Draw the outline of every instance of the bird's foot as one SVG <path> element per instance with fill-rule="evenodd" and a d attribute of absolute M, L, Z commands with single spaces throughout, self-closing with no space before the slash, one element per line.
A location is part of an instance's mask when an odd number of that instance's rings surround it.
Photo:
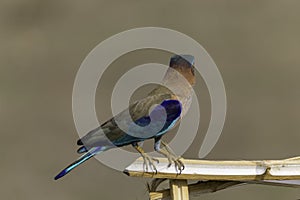
<path fill-rule="evenodd" d="M 154 162 L 159 163 L 159 160 L 150 156 L 146 154 L 142 154 L 142 156 L 144 161 L 143 168 L 144 166 L 144 171 L 147 172 L 149 171 L 149 169 L 153 171 L 156 175 L 157 173 L 157 169 L 155 164 L 156 163 Z"/>
<path fill-rule="evenodd" d="M 168 168 L 169 167 L 174 163 L 176 171 L 179 173 L 177 174 L 181 174 L 185 167 L 183 163 L 180 159 L 182 159 L 181 157 L 177 157 L 170 147 L 166 143 L 162 141 L 162 146 L 163 144 L 164 148 L 163 150 L 160 150 L 160 154 L 161 153 L 167 157 L 169 162 Z"/>
<path fill-rule="evenodd" d="M 169 155 L 168 158 L 169 162 L 168 167 L 170 167 L 174 162 L 175 168 L 175 170 L 179 173 L 177 174 L 181 174 L 185 167 L 183 163 L 180 159 L 181 159 L 181 157 L 177 157 L 173 155 Z"/>

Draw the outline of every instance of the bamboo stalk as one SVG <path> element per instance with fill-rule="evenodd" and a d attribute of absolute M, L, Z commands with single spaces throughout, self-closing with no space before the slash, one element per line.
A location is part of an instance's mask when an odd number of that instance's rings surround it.
<path fill-rule="evenodd" d="M 170 181 L 170 191 L 172 200 L 189 200 L 189 192 L 187 182 L 187 180 L 181 180 L 173 179 L 171 180 Z"/>
<path fill-rule="evenodd" d="M 142 157 L 138 159 L 123 171 L 130 176 L 144 177 L 173 179 L 196 180 L 213 180 L 236 181 L 248 181 L 271 180 L 300 180 L 300 160 L 298 156 L 297 158 L 292 158 L 281 160 L 260 160 L 248 161 L 244 160 L 238 161 L 226 161 L 204 160 L 188 160 L 184 159 L 183 162 L 186 168 L 180 173 L 172 166 L 168 168 L 168 160 L 164 158 L 157 158 L 159 162 L 156 167 L 158 171 L 156 173 L 152 171 L 144 171 L 144 165 Z"/>

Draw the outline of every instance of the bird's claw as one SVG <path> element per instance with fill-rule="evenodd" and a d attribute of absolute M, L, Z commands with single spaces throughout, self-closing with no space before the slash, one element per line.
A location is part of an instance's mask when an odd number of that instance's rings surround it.
<path fill-rule="evenodd" d="M 180 159 L 182 158 L 180 157 L 176 158 L 175 156 L 171 156 L 168 158 L 169 162 L 168 166 L 169 168 L 172 164 L 173 162 L 175 166 L 175 170 L 179 173 L 176 174 L 180 175 L 185 168 L 184 164 L 183 163 Z"/>
<path fill-rule="evenodd" d="M 168 158 L 169 163 L 168 166 L 169 168 L 174 162 L 175 168 L 175 169 L 178 173 L 176 174 L 180 175 L 185 168 L 185 167 L 183 163 L 180 159 L 182 159 L 181 157 L 177 157 L 168 145 L 168 144 L 162 141 L 161 142 L 164 147 L 164 150 L 160 150 L 160 154 L 161 153 Z"/>
<path fill-rule="evenodd" d="M 147 172 L 148 172 L 150 168 L 156 175 L 157 173 L 157 169 L 155 165 L 155 163 L 156 161 L 158 165 L 159 161 L 159 160 L 155 158 L 149 156 L 145 154 L 143 156 L 144 162 L 143 167 L 144 165 L 144 171 Z"/>

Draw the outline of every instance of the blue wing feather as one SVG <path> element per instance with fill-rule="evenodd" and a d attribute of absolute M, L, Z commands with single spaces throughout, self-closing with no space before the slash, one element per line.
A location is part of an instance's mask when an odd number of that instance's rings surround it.
<path fill-rule="evenodd" d="M 160 136 L 164 134 L 171 129 L 172 129 L 180 117 L 182 109 L 181 104 L 178 100 L 165 100 L 159 105 L 161 105 L 154 108 L 151 113 L 153 117 L 157 114 L 161 114 L 160 109 L 165 109 L 167 116 L 166 121 L 162 129 L 157 133 L 153 136 L 151 138 Z M 146 139 L 151 139 L 149 138 L 139 138 L 128 134 L 124 134 L 124 136 L 117 139 L 118 140 L 112 141 L 114 145 L 118 146 L 122 146 L 130 144 L 133 142 L 138 142 L 142 141 Z M 135 121 L 136 124 L 140 126 L 145 126 L 149 125 L 151 121 L 150 116 L 144 116 Z"/>

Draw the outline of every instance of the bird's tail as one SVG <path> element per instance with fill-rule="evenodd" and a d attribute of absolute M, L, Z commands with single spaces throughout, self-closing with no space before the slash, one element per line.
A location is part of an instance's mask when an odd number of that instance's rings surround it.
<path fill-rule="evenodd" d="M 80 157 L 75 161 L 64 169 L 57 175 L 56 175 L 54 179 L 56 180 L 64 176 L 74 169 L 75 168 L 92 157 L 97 154 L 103 151 L 104 149 L 104 147 L 93 147 L 86 153 Z"/>

